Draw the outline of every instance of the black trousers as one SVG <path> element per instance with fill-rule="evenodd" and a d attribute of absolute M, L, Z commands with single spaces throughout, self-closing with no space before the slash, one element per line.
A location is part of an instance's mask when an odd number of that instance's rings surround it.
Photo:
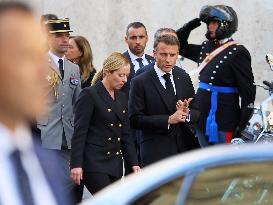
<path fill-rule="evenodd" d="M 74 189 L 73 192 L 74 190 L 76 204 L 80 203 L 82 200 L 84 188 L 84 183 L 82 180 L 80 185 L 75 185 Z"/>
<path fill-rule="evenodd" d="M 107 186 L 120 179 L 119 177 L 110 176 L 110 175 L 104 173 L 86 172 L 84 174 L 84 183 L 89 192 L 93 195 L 94 194 Z"/>

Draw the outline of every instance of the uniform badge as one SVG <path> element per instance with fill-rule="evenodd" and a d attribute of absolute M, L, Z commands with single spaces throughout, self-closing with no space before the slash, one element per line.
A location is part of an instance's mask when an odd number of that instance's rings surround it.
<path fill-rule="evenodd" d="M 73 85 L 77 86 L 79 83 L 79 81 L 76 77 L 72 76 L 70 78 L 70 83 Z"/>

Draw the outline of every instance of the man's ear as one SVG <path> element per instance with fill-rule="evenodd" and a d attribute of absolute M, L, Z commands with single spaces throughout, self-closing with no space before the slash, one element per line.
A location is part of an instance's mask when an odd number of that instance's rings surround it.
<path fill-rule="evenodd" d="M 128 38 L 129 37 L 125 36 L 124 40 L 128 45 Z"/>
<path fill-rule="evenodd" d="M 156 53 L 156 49 L 153 49 L 153 56 L 155 59 Z"/>

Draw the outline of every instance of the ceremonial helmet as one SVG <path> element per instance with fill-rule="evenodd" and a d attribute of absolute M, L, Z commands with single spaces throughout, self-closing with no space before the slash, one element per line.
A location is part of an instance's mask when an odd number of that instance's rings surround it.
<path fill-rule="evenodd" d="M 237 31 L 238 27 L 238 20 L 236 12 L 234 11 L 232 7 L 227 6 L 223 5 L 219 5 L 211 6 L 207 5 L 202 7 L 199 16 L 201 20 L 202 21 L 208 25 L 212 21 L 218 21 L 219 23 L 219 27 L 216 32 L 216 39 L 220 40 L 226 38 L 230 37 L 231 35 Z M 211 39 L 209 31 L 206 34 L 206 38 L 210 40 Z"/>

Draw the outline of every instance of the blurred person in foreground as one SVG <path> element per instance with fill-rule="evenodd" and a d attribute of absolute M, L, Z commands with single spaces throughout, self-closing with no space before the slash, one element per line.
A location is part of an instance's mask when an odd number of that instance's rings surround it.
<path fill-rule="evenodd" d="M 85 37 L 81 36 L 71 36 L 69 40 L 69 46 L 67 51 L 65 55 L 66 55 L 67 60 L 68 59 L 79 66 L 81 77 L 81 87 L 83 88 L 91 86 L 91 83 L 96 71 L 93 64 L 93 55 L 91 47 L 88 41 Z"/>
<path fill-rule="evenodd" d="M 44 77 L 47 72 L 46 62 L 44 57 L 45 53 L 43 38 L 39 27 L 33 13 L 29 7 L 22 3 L 12 2 L 1 2 L 0 7 L 0 109 L 0 179 L 0 205 L 39 205 L 70 204 L 69 199 L 67 202 L 66 193 L 60 191 L 62 186 L 57 175 L 58 171 L 58 163 L 54 163 L 56 159 L 35 146 L 31 134 L 28 123 L 34 120 L 36 115 L 44 108 Z"/>
<path fill-rule="evenodd" d="M 75 106 L 75 129 L 72 140 L 71 165 L 71 177 L 78 185 L 82 180 L 89 191 L 93 194 L 110 184 L 120 179 L 123 174 L 123 160 L 125 160 L 133 172 L 139 172 L 140 168 L 138 164 L 137 156 L 132 137 L 130 137 L 130 133 L 128 113 L 128 100 L 126 94 L 120 90 L 126 82 L 130 72 L 130 63 L 128 59 L 120 53 L 113 53 L 103 62 L 103 69 L 96 73 L 92 82 L 92 86 L 87 88 L 83 89 Z"/>

